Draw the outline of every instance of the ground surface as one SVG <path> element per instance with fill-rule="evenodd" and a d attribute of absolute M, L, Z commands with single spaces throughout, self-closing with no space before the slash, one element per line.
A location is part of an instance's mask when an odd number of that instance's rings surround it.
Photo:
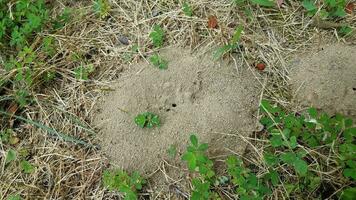
<path fill-rule="evenodd" d="M 325 111 L 332 115 L 337 113 L 341 113 L 345 115 L 356 119 L 356 47 L 340 44 L 330 44 L 325 46 L 318 52 L 310 52 L 311 55 L 303 56 L 293 61 L 290 67 L 291 71 L 290 75 L 292 88 L 297 105 L 307 107 L 312 106 Z"/>
<path fill-rule="evenodd" d="M 256 129 L 258 102 L 261 91 L 258 81 L 251 71 L 256 69 L 248 69 L 239 67 L 240 71 L 231 65 L 214 62 L 208 57 L 198 57 L 190 54 L 188 50 L 173 47 L 161 51 L 162 56 L 170 62 L 167 70 L 160 70 L 142 62 L 133 66 L 131 70 L 122 74 L 113 87 L 115 91 L 110 93 L 102 99 L 95 123 L 99 125 L 101 144 L 104 151 L 113 163 L 126 169 L 135 169 L 145 173 L 155 171 L 162 158 L 167 158 L 167 151 L 171 144 L 177 147 L 178 152 L 184 152 L 190 133 L 195 133 L 202 142 L 210 143 L 212 152 L 217 151 L 221 157 L 224 153 L 232 154 L 227 149 L 241 154 L 244 150 L 245 144 L 238 135 L 249 136 Z M 162 127 L 153 129 L 143 129 L 137 126 L 133 120 L 136 114 L 148 111 L 158 114 L 162 120 Z"/>
<path fill-rule="evenodd" d="M 31 88 L 32 103 L 24 108 L 18 108 L 6 100 L 16 93 L 16 88 L 4 87 L 1 92 L 1 108 L 10 113 L 39 122 L 44 125 L 88 145 L 81 145 L 61 136 L 49 134 L 47 130 L 11 117 L 1 116 L 1 130 L 12 129 L 17 142 L 13 144 L 1 144 L 0 200 L 18 194 L 25 199 L 122 199 L 122 194 L 108 191 L 102 184 L 103 171 L 111 167 L 124 167 L 130 170 L 155 171 L 144 175 L 148 182 L 141 192 L 142 199 L 186 199 L 190 194 L 192 188 L 187 168 L 178 156 L 175 160 L 167 160 L 165 152 L 169 144 L 175 144 L 182 151 L 190 133 L 194 131 L 213 147 L 229 147 L 238 154 L 246 144 L 240 141 L 250 142 L 257 139 L 249 135 L 255 127 L 254 123 L 261 116 L 256 112 L 259 101 L 262 97 L 289 109 L 299 111 L 310 105 L 342 110 L 350 105 L 344 113 L 354 115 L 355 53 L 355 35 L 343 38 L 337 31 L 337 26 L 319 26 L 314 23 L 314 18 L 309 16 L 299 1 L 285 1 L 281 7 L 265 8 L 248 2 L 243 6 L 236 5 L 233 1 L 207 1 L 203 0 L 189 1 L 194 14 L 190 18 L 183 13 L 181 1 L 155 1 L 111 0 L 108 15 L 101 18 L 94 10 L 92 1 L 63 1 L 53 1 L 53 15 L 60 15 L 67 7 L 73 10 L 70 20 L 62 29 L 52 32 L 42 31 L 31 46 L 39 56 L 35 59 L 45 63 L 46 68 L 39 71 L 54 71 L 57 75 L 53 81 L 38 88 Z M 145 62 L 157 49 L 153 48 L 149 35 L 154 25 L 160 25 L 165 31 L 163 47 L 172 46 L 178 49 L 160 50 L 169 62 L 167 71 L 160 71 Z M 212 51 L 228 43 L 238 25 L 244 25 L 239 50 L 227 54 L 220 59 L 230 63 L 218 65 L 209 61 Z M 150 108 L 163 117 L 161 129 L 143 130 L 133 124 L 133 116 Z M 10 148 L 19 153 L 26 152 L 26 158 L 35 168 L 32 174 L 23 174 L 18 161 L 5 165 L 5 155 Z M 41 54 L 41 36 L 53 37 L 56 54 L 48 59 Z M 77 66 L 93 65 L 95 71 L 90 73 L 87 80 L 81 80 L 75 77 Z M 227 148 L 210 152 L 211 158 L 220 163 L 225 157 Z M 356 18 L 354 12 L 339 21 L 355 28 Z M 216 16 L 218 24 L 215 28 L 208 28 L 209 16 Z M 225 137 L 228 132 L 235 134 L 237 129 L 242 137 L 229 140 Z M 3 69 L 1 60 L 0 77 L 10 77 L 14 74 Z M 264 63 L 267 67 L 262 71 L 254 70 L 257 63 Z M 338 43 L 322 52 L 321 47 Z M 243 146 L 230 146 L 235 141 Z M 102 149 L 92 148 L 99 143 Z M 110 87 L 116 91 L 106 92 Z M 122 38 L 126 39 L 125 45 L 121 42 Z M 272 197 L 278 200 L 278 193 Z"/>

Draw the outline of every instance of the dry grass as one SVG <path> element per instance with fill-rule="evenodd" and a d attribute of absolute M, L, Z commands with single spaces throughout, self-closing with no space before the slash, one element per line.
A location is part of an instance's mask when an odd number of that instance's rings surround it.
<path fill-rule="evenodd" d="M 288 87 L 288 60 L 299 54 L 315 50 L 322 45 L 331 41 L 344 40 L 338 36 L 335 30 L 318 29 L 312 25 L 312 20 L 305 15 L 299 3 L 292 1 L 290 5 L 284 6 L 280 9 L 263 9 L 259 7 L 247 5 L 252 11 L 251 19 L 245 15 L 243 9 L 231 4 L 230 1 L 208 1 L 200 0 L 192 1 L 193 17 L 186 17 L 181 10 L 181 2 L 171 0 L 157 1 L 112 0 L 110 15 L 102 20 L 92 12 L 92 3 L 87 1 L 62 1 L 54 2 L 56 6 L 55 10 L 60 11 L 66 6 L 72 7 L 76 13 L 70 23 L 60 31 L 50 34 L 43 31 L 42 35 L 54 37 L 57 44 L 57 54 L 45 63 L 49 68 L 58 72 L 60 76 L 51 84 L 43 88 L 33 89 L 34 103 L 18 114 L 52 128 L 59 132 L 79 138 L 89 144 L 95 144 L 95 127 L 90 127 L 96 102 L 104 92 L 110 88 L 110 84 L 130 64 L 146 58 L 154 51 L 148 36 L 154 24 L 160 24 L 166 35 L 164 47 L 174 45 L 187 47 L 197 54 L 203 54 L 229 41 L 237 25 L 242 23 L 245 28 L 241 41 L 242 51 L 228 55 L 230 61 L 238 66 L 253 68 L 258 61 L 268 64 L 259 81 L 264 90 L 262 95 L 286 107 L 291 108 L 291 93 Z M 0 200 L 11 194 L 19 194 L 26 199 L 114 199 L 119 198 L 118 194 L 109 193 L 101 185 L 101 173 L 108 166 L 108 162 L 98 149 L 63 141 L 60 137 L 48 135 L 46 131 L 30 124 L 21 122 L 12 118 L 3 118 L 2 127 L 12 127 L 20 141 L 16 144 L 11 146 L 0 143 L 0 157 L 4 158 L 7 149 L 12 148 L 18 152 L 27 150 L 26 158 L 36 167 L 35 173 L 27 175 L 22 173 L 16 163 L 4 167 L 4 159 L 1 159 L 0 190 Z M 176 186 L 183 180 L 176 180 L 168 176 L 165 169 L 175 167 L 165 161 L 156 173 L 166 174 L 166 185 L 170 185 L 168 193 L 164 194 L 150 184 L 144 191 L 146 197 L 167 199 L 179 196 L 183 199 L 188 196 L 188 185 L 182 189 Z M 95 72 L 88 81 L 80 81 L 74 78 L 74 68 L 84 62 L 94 64 Z M 217 16 L 219 25 L 218 29 L 208 29 L 207 18 L 211 15 Z M 122 45 L 118 39 L 123 36 L 129 39 L 131 45 Z M 355 27 L 356 17 L 351 15 L 345 20 Z M 133 44 L 139 45 L 139 52 L 133 54 L 131 50 Z M 228 197 L 232 198 L 227 189 L 221 191 Z M 73 59 L 73 54 L 81 55 L 79 60 Z M 0 76 L 7 75 L 0 67 Z M 34 49 L 38 48 L 39 44 L 34 44 Z M 355 41 L 353 36 L 348 41 Z M 281 195 L 275 194 L 276 199 Z"/>

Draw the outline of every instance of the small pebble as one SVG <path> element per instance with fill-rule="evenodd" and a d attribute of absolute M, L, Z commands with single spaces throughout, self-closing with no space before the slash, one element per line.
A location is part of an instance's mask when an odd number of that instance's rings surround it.
<path fill-rule="evenodd" d="M 123 36 L 119 36 L 118 39 L 121 43 L 125 45 L 129 45 L 129 41 L 127 37 Z"/>

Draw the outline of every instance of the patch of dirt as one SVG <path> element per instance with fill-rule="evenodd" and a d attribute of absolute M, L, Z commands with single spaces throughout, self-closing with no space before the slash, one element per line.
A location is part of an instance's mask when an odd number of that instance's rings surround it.
<path fill-rule="evenodd" d="M 258 107 L 258 102 L 260 91 L 256 77 L 248 70 L 241 70 L 237 74 L 235 66 L 215 63 L 208 59 L 195 57 L 186 50 L 177 48 L 171 48 L 161 51 L 161 56 L 169 61 L 168 70 L 160 70 L 146 63 L 140 63 L 125 72 L 113 87 L 115 91 L 111 92 L 103 98 L 94 123 L 100 128 L 101 147 L 113 163 L 125 169 L 136 170 L 143 172 L 151 172 L 156 169 L 162 159 L 167 157 L 167 150 L 171 145 L 175 145 L 180 155 L 185 149 L 191 133 L 195 133 L 201 142 L 208 142 L 211 155 L 232 154 L 226 148 L 242 153 L 246 145 L 237 135 L 249 136 L 255 128 L 256 121 L 254 115 Z M 134 122 L 134 117 L 138 114 L 147 111 L 160 115 L 161 121 L 161 127 L 151 129 L 138 127 Z"/>
<path fill-rule="evenodd" d="M 339 44 L 335 44 L 326 46 L 316 54 L 302 57 L 293 61 L 290 74 L 292 90 L 295 94 L 295 101 L 296 103 L 306 107 L 312 106 L 327 112 L 332 115 L 338 112 L 353 118 L 356 119 L 356 46 L 350 46 Z"/>

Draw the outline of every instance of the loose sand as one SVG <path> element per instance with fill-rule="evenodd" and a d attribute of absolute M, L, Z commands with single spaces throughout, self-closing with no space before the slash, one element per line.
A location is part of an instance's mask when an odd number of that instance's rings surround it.
<path fill-rule="evenodd" d="M 167 70 L 160 70 L 146 63 L 140 63 L 125 72 L 112 87 L 115 91 L 108 93 L 101 101 L 96 117 L 95 123 L 100 130 L 100 143 L 103 150 L 114 164 L 125 169 L 149 173 L 155 169 L 161 159 L 167 157 L 166 151 L 173 143 L 177 148 L 178 152 L 183 152 L 189 139 L 190 133 L 195 133 L 202 142 L 209 142 L 210 154 L 219 154 L 230 153 L 227 149 L 242 153 L 246 145 L 237 135 L 249 136 L 255 128 L 257 118 L 253 117 L 257 110 L 260 93 L 260 87 L 256 78 L 249 69 L 242 67 L 238 73 L 235 66 L 215 63 L 207 58 L 200 58 L 190 54 L 187 50 L 176 48 L 169 48 L 161 52 L 162 56 L 170 62 Z M 148 111 L 158 114 L 162 121 L 161 127 L 150 129 L 136 126 L 133 119 L 138 113 Z"/>
<path fill-rule="evenodd" d="M 332 115 L 338 112 L 351 117 L 356 120 L 356 46 L 347 46 L 339 44 L 334 44 L 332 45 L 326 46 L 319 52 L 299 58 L 293 61 L 291 67 L 291 74 L 290 74 L 292 90 L 294 93 L 296 105 L 306 107 L 312 106 L 327 112 Z"/>

